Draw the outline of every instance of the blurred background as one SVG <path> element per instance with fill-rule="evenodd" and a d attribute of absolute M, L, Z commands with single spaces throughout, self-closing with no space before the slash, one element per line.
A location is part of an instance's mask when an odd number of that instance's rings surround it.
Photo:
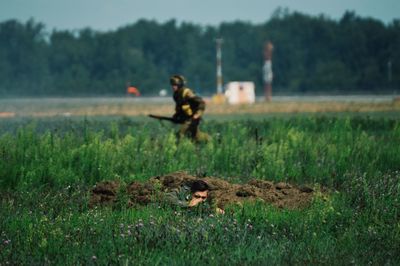
<path fill-rule="evenodd" d="M 255 101 L 295 99 L 321 100 L 321 96 L 364 95 L 360 99 L 392 100 L 400 91 L 400 2 L 395 0 L 371 1 L 342 0 L 336 1 L 230 1 L 226 0 L 218 1 L 149 0 L 145 1 L 107 0 L 68 1 L 38 0 L 34 1 L 2 0 L 0 4 L 0 95 L 5 113 L 5 99 L 41 97 L 119 97 L 129 98 L 166 97 L 171 96 L 168 80 L 170 75 L 180 73 L 188 79 L 188 86 L 204 97 L 225 93 L 228 89 L 240 91 L 248 86 L 241 82 L 250 82 L 249 93 L 254 93 Z"/>

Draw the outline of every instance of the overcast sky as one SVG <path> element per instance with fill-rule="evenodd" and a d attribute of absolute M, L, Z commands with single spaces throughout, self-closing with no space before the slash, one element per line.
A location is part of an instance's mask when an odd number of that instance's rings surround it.
<path fill-rule="evenodd" d="M 10 19 L 17 19 L 23 23 L 32 17 L 36 22 L 41 22 L 45 24 L 47 29 L 66 29 L 71 30 L 89 27 L 93 29 L 102 31 L 111 30 L 133 23 L 142 18 L 153 19 L 162 22 L 175 18 L 179 22 L 185 21 L 203 25 L 217 25 L 222 22 L 229 22 L 237 20 L 248 21 L 254 23 L 262 23 L 267 21 L 275 9 L 279 7 L 287 8 L 291 11 L 299 11 L 306 14 L 313 15 L 323 14 L 334 19 L 339 19 L 346 10 L 350 10 L 363 17 L 373 17 L 386 23 L 390 22 L 395 18 L 400 18 L 400 0 L 0 0 L 0 22 Z"/>

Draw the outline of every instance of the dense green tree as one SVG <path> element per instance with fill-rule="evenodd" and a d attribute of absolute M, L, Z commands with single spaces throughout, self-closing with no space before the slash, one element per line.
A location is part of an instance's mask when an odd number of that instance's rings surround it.
<path fill-rule="evenodd" d="M 392 92 L 400 88 L 400 20 L 396 20 L 386 25 L 380 21 L 370 18 L 363 18 L 352 12 L 346 12 L 339 21 L 322 16 L 311 16 L 297 12 L 290 12 L 286 9 L 277 9 L 269 20 L 262 24 L 254 25 L 248 22 L 239 21 L 223 23 L 216 27 L 209 26 L 205 27 L 189 23 L 177 23 L 174 19 L 163 23 L 143 19 L 110 32 L 97 32 L 88 28 L 77 31 L 58 31 L 46 32 L 43 24 L 30 20 L 24 24 L 14 20 L 0 22 L 0 95 L 22 96 L 60 95 L 75 96 L 124 95 L 128 84 L 135 86 L 145 95 L 156 95 L 161 88 L 168 88 L 168 77 L 172 74 L 180 73 L 186 76 L 190 86 L 202 94 L 211 94 L 215 92 L 216 84 L 216 38 L 224 38 L 222 49 L 224 82 L 240 80 L 250 80 L 256 82 L 257 92 L 262 93 L 262 70 L 263 61 L 262 52 L 264 41 L 271 40 L 274 44 L 273 68 L 274 72 L 274 92 L 316 93 Z"/>
<path fill-rule="evenodd" d="M 22 24 L 15 20 L 10 20 L 0 24 L 0 93 L 3 94 L 11 93 L 15 95 L 38 94 L 44 93 L 48 87 L 50 79 L 46 60 L 47 47 L 45 41 L 44 25 L 40 23 L 36 23 L 32 20 Z"/>

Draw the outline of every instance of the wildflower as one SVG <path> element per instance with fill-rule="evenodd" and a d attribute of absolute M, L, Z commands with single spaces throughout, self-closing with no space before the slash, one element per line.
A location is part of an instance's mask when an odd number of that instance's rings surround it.
<path fill-rule="evenodd" d="M 97 260 L 97 258 L 94 254 L 92 257 L 92 260 Z"/>
<path fill-rule="evenodd" d="M 10 244 L 11 242 L 11 240 L 7 239 L 9 240 L 4 240 L 3 244 L 4 243 L 6 245 Z"/>
<path fill-rule="evenodd" d="M 120 235 L 123 239 L 125 236 L 122 232 Z"/>
<path fill-rule="evenodd" d="M 261 235 L 259 235 L 258 234 L 257 239 L 261 239 Z"/>
<path fill-rule="evenodd" d="M 141 222 L 137 224 L 136 223 L 136 228 L 139 228 L 144 226 L 145 225 Z"/>

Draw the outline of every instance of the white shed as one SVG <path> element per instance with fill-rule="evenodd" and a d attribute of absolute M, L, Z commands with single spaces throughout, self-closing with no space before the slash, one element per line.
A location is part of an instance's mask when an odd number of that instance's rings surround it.
<path fill-rule="evenodd" d="M 248 81 L 236 81 L 234 82 L 230 82 L 226 84 L 225 89 L 225 96 L 229 104 L 251 104 L 255 102 L 255 86 L 254 82 Z"/>

